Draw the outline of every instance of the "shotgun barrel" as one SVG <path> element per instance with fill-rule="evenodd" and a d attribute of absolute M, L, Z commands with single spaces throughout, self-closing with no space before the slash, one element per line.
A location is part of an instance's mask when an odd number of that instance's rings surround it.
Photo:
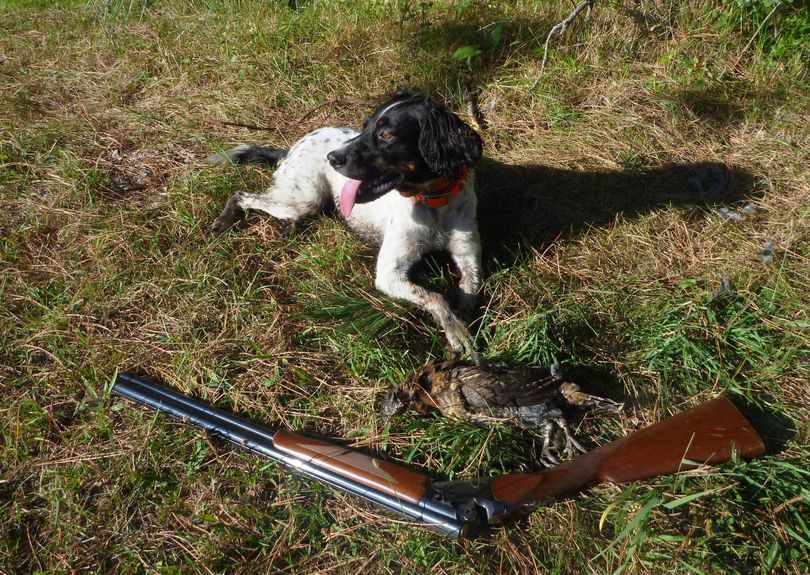
<path fill-rule="evenodd" d="M 289 467 L 298 472 L 456 538 L 460 536 L 467 520 L 454 505 L 426 497 L 428 477 L 413 471 L 369 456 L 361 452 L 286 431 L 271 431 L 246 420 L 214 408 L 207 404 L 175 392 L 163 386 L 146 381 L 133 375 L 120 373 L 111 390 L 117 394 L 202 428 L 235 444 Z"/>

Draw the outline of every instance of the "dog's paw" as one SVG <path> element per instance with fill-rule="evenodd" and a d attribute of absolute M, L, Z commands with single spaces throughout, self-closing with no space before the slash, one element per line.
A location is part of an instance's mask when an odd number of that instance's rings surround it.
<path fill-rule="evenodd" d="M 212 235 L 220 235 L 231 229 L 236 223 L 239 217 L 221 214 L 220 216 L 216 218 L 209 227 L 209 233 Z"/>
<path fill-rule="evenodd" d="M 300 228 L 301 228 L 300 223 L 296 220 L 291 220 L 288 224 L 284 226 L 281 232 L 281 237 L 288 240 L 294 237 L 301 231 Z"/>
<path fill-rule="evenodd" d="M 228 201 L 220 214 L 209 227 L 209 232 L 213 235 L 219 235 L 227 231 L 235 225 L 244 215 L 244 211 L 239 204 L 239 193 L 232 196 Z"/>
<path fill-rule="evenodd" d="M 472 337 L 466 325 L 461 320 L 454 316 L 445 323 L 444 328 L 447 339 L 452 353 L 459 354 L 465 354 L 478 366 L 482 366 L 482 361 L 480 356 L 474 346 Z"/>
<path fill-rule="evenodd" d="M 210 235 L 220 235 L 224 233 L 231 228 L 235 224 L 235 220 L 233 219 L 224 218 L 221 216 L 214 220 L 210 225 L 208 229 Z"/>

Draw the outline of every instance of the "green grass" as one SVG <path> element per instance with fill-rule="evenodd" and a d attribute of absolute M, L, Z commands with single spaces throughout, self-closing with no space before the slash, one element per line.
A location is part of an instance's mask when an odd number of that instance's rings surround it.
<path fill-rule="evenodd" d="M 572 8 L 565 2 L 297 2 L 212 2 L 0 2 L 0 360 L 0 573 L 695 573 L 806 573 L 810 568 L 808 409 L 810 276 L 808 189 L 808 6 L 799 2 L 771 3 L 600 3 L 562 39 L 552 40 L 545 74 L 538 79 L 544 37 Z M 526 519 L 462 544 L 398 522 L 381 512 L 168 419 L 108 396 L 116 370 L 137 370 L 258 421 L 345 439 L 441 478 L 539 468 L 537 438 L 519 430 L 408 416 L 384 423 L 374 407 L 385 390 L 443 351 L 444 339 L 428 317 L 373 290 L 374 253 L 335 219 L 322 216 L 288 237 L 281 224 L 253 214 L 245 227 L 211 239 L 205 230 L 232 191 L 266 187 L 270 174 L 263 169 L 204 166 L 200 159 L 240 141 L 285 145 L 321 125 L 358 125 L 378 100 L 403 83 L 429 90 L 463 115 L 466 84 L 478 86 L 489 128 L 482 133 L 487 156 L 504 164 L 530 166 L 518 172 L 492 163 L 479 177 L 500 194 L 481 209 L 486 271 L 483 319 L 475 329 L 486 358 L 516 364 L 560 362 L 577 381 L 627 405 L 617 417 L 587 416 L 575 433 L 593 447 L 727 391 L 795 422 L 796 433 L 781 451 L 759 460 L 620 486 L 600 486 L 571 500 L 547 503 Z M 424 283 L 452 295 L 455 273 L 438 257 L 425 265 Z M 750 204 L 757 210 L 743 222 L 723 221 L 716 208 Z M 775 246 L 770 264 L 758 255 L 768 240 Z M 734 293 L 715 295 L 724 276 Z"/>

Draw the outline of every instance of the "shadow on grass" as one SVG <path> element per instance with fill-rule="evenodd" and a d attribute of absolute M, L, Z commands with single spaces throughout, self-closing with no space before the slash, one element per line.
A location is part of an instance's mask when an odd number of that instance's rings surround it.
<path fill-rule="evenodd" d="M 756 404 L 741 395 L 730 395 L 729 397 L 734 404 L 751 423 L 762 438 L 765 444 L 767 454 L 775 454 L 784 451 L 789 443 L 796 435 L 798 431 L 795 423 L 787 414 L 763 407 L 762 404 Z M 762 402 L 773 404 L 773 398 L 760 395 L 757 399 Z"/>
<path fill-rule="evenodd" d="M 498 261 L 501 265 L 508 264 L 524 246 L 543 247 L 560 238 L 573 238 L 592 228 L 610 224 L 619 216 L 636 217 L 667 206 L 688 207 L 703 210 L 752 198 L 753 175 L 740 168 L 713 162 L 678 164 L 624 171 L 581 171 L 555 168 L 539 165 L 511 165 L 484 158 L 476 172 L 479 195 L 478 218 L 486 262 Z"/>

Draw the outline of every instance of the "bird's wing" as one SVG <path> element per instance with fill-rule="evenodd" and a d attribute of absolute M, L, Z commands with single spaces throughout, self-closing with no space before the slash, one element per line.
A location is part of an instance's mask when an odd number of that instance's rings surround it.
<path fill-rule="evenodd" d="M 492 367 L 481 368 L 473 367 L 457 368 L 456 375 L 462 395 L 471 406 L 480 408 L 489 407 L 518 407 L 536 405 L 546 402 L 559 388 L 562 382 L 559 378 L 552 376 L 548 368 L 524 368 Z"/>

